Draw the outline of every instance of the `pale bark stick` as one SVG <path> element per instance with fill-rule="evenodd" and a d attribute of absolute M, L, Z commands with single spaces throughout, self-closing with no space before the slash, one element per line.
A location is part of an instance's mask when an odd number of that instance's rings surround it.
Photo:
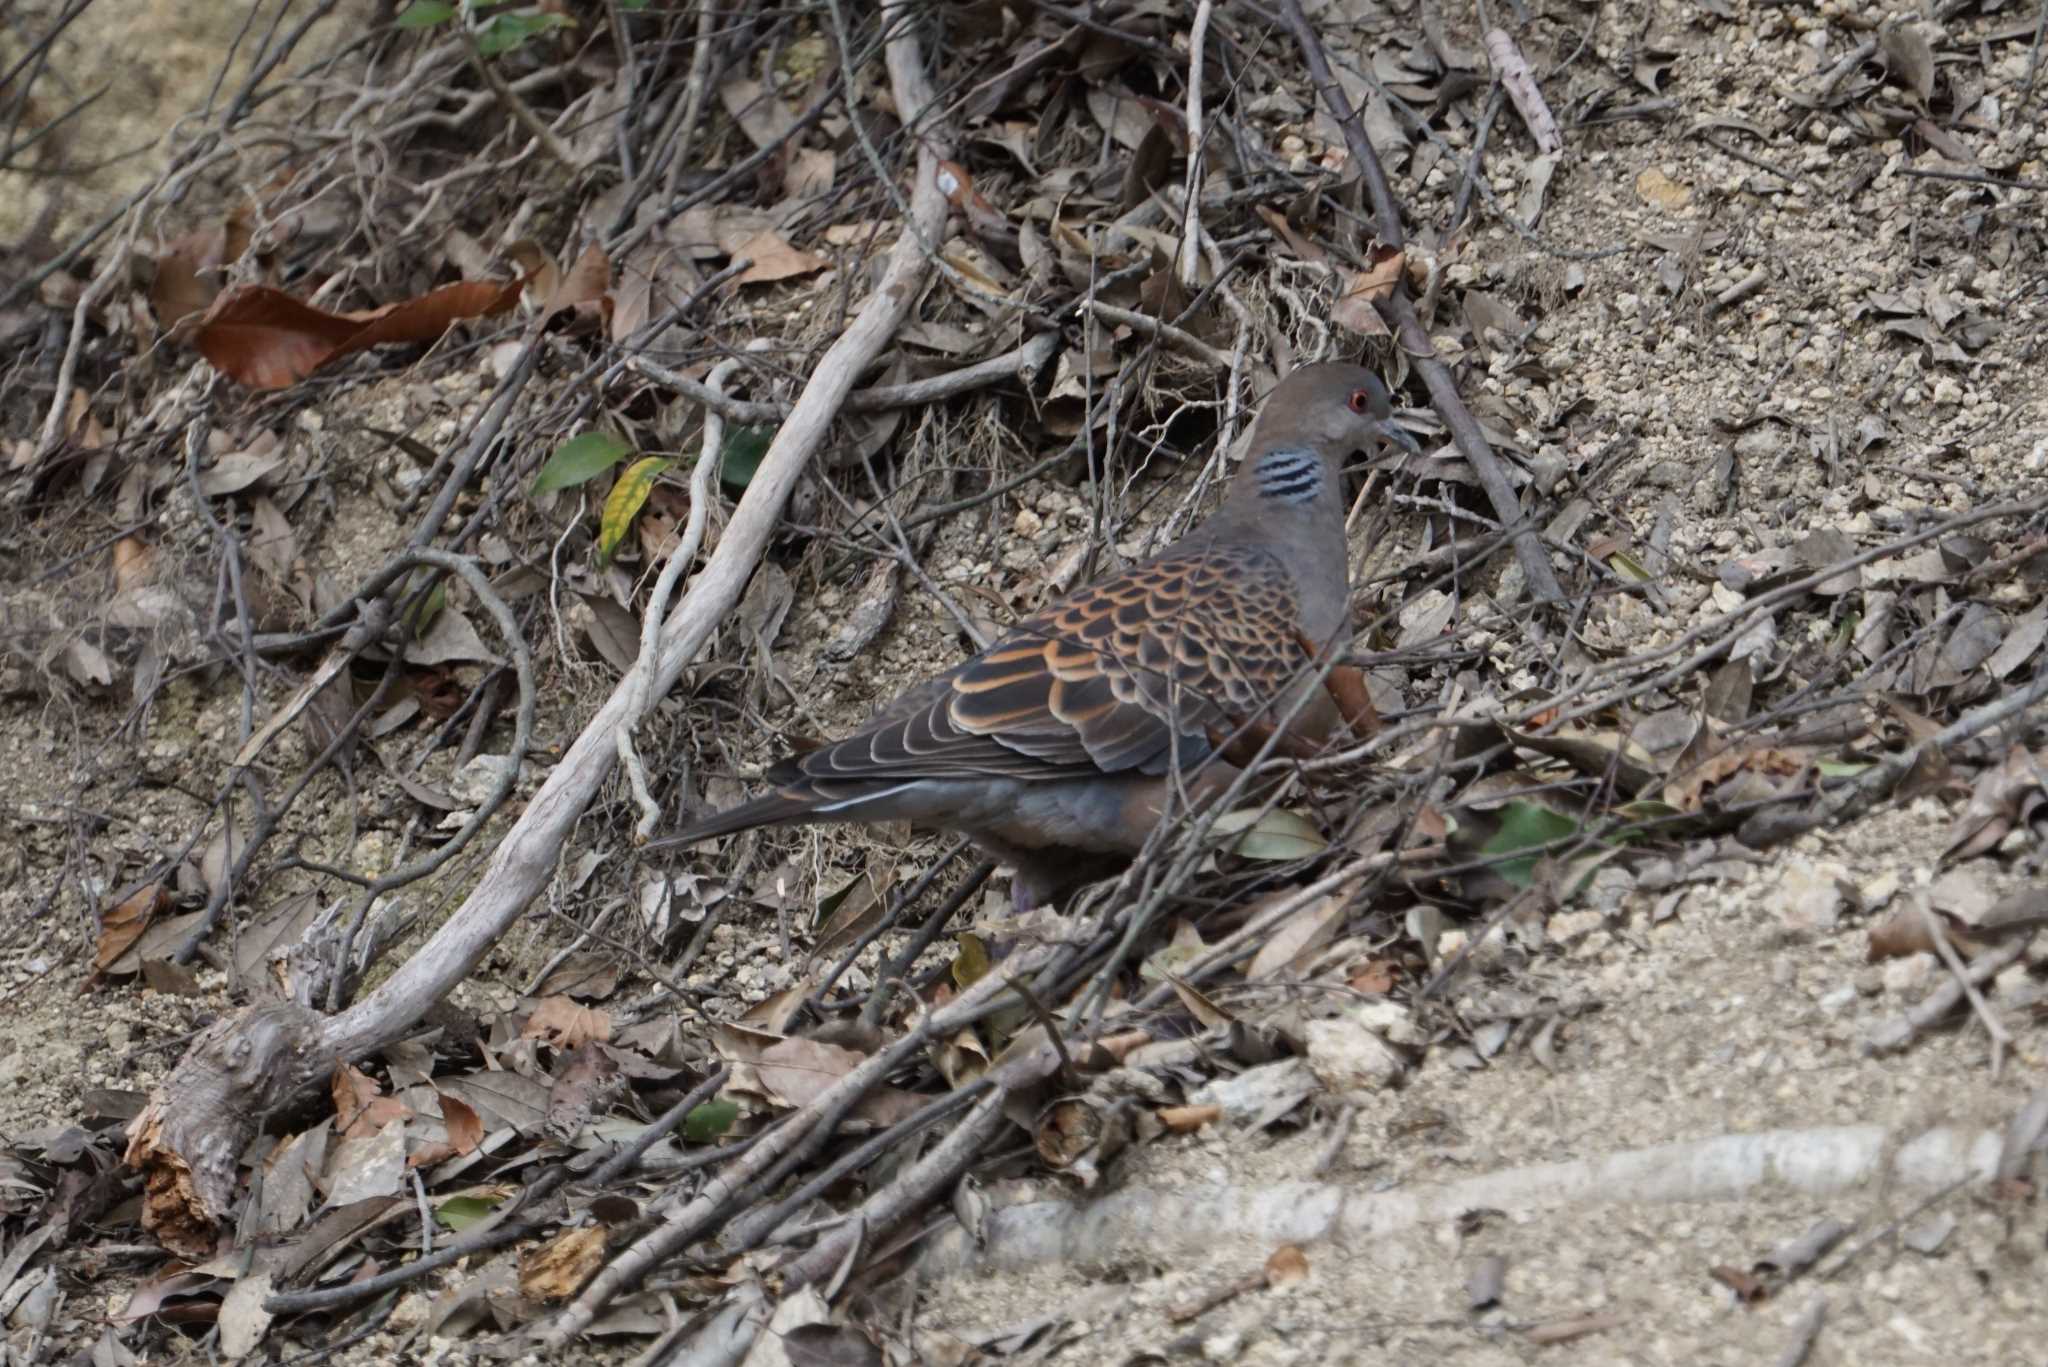
<path fill-rule="evenodd" d="M 1503 29 L 1493 28 L 1483 36 L 1489 61 L 1535 141 L 1540 154 L 1551 154 L 1562 150 L 1563 140 L 1556 120 L 1543 97 L 1531 68 L 1512 37 Z"/>

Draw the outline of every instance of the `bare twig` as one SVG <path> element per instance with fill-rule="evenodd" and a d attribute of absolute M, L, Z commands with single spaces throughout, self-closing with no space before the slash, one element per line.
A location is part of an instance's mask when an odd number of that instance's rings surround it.
<path fill-rule="evenodd" d="M 1389 316 L 1403 349 L 1407 351 L 1462 454 L 1471 465 L 1503 527 L 1511 529 L 1514 548 L 1530 593 L 1540 602 L 1562 602 L 1566 597 L 1532 523 L 1523 513 L 1519 499 L 1486 438 L 1457 391 L 1456 382 L 1438 356 L 1402 280 L 1379 308 Z M 1330 69 L 1323 46 L 1297 0 L 1282 0 L 1282 10 L 1307 60 L 1313 82 L 1344 134 L 1347 146 L 1364 179 L 1374 208 L 1374 223 L 1382 243 L 1397 249 L 1405 245 L 1400 215 L 1382 167 L 1352 107 Z"/>
<path fill-rule="evenodd" d="M 611 1298 L 633 1285 L 658 1263 L 710 1231 L 741 1191 L 814 1132 L 821 1119 L 861 1096 L 903 1062 L 923 1052 L 927 1041 L 943 1038 L 978 1018 L 1006 986 L 1000 974 L 989 974 L 949 1004 L 932 1012 L 884 1050 L 865 1060 L 763 1134 L 751 1150 L 710 1179 L 700 1193 L 671 1212 L 661 1224 L 638 1239 L 604 1267 L 540 1333 L 543 1342 L 554 1347 L 566 1343 L 582 1332 Z"/>
<path fill-rule="evenodd" d="M 2001 1074 L 2005 1049 L 2011 1045 L 2011 1035 L 1985 1001 L 1976 983 L 1971 980 L 1967 970 L 1939 918 L 1930 905 L 1922 897 L 1918 909 L 1926 930 L 1939 955 L 1948 968 L 1992 1040 L 1991 1075 L 1995 1078 Z"/>
<path fill-rule="evenodd" d="M 461 0 L 461 14 L 458 21 L 471 67 L 490 89 L 503 111 L 528 132 L 538 146 L 552 159 L 572 173 L 579 172 L 581 165 L 571 149 L 512 88 L 495 66 L 481 51 L 475 29 L 474 0 Z"/>
<path fill-rule="evenodd" d="M 684 533 L 670 553 L 645 608 L 639 651 L 633 667 L 622 685 L 631 722 L 617 729 L 618 754 L 642 813 L 634 834 L 642 841 L 651 835 L 662 813 L 650 794 L 630 735 L 655 697 L 652 687 L 661 627 L 666 617 L 669 598 L 685 573 L 693 566 L 704 535 L 712 494 L 712 479 L 723 451 L 725 423 L 715 409 L 707 407 L 698 460 L 691 475 L 689 507 Z M 707 378 L 707 388 L 722 396 L 725 382 L 741 363 L 735 356 L 718 363 Z"/>
<path fill-rule="evenodd" d="M 565 1162 L 552 1167 L 524 1187 L 516 1199 L 436 1251 L 390 1271 L 338 1286 L 275 1295 L 263 1302 L 266 1313 L 277 1315 L 332 1309 L 380 1296 L 385 1292 L 418 1281 L 428 1273 L 472 1255 L 529 1237 L 551 1222 L 543 1217 L 520 1217 L 519 1212 L 533 1208 L 571 1177 L 571 1166 Z M 720 1067 L 641 1131 L 635 1138 L 584 1179 L 590 1187 L 601 1188 L 631 1172 L 651 1146 L 686 1121 L 691 1111 L 711 1100 L 730 1075 L 728 1068 Z"/>
<path fill-rule="evenodd" d="M 1200 191 L 1202 186 L 1205 149 L 1203 115 L 1204 63 L 1206 39 L 1213 7 L 1213 0 L 1199 0 L 1190 29 L 1186 116 L 1189 146 L 1181 237 L 1177 257 L 1177 270 L 1182 286 L 1191 293 L 1198 288 L 1201 253 Z"/>
<path fill-rule="evenodd" d="M 1923 1032 L 1942 1020 L 1963 1000 L 1968 987 L 1989 980 L 2023 958 L 2033 939 L 2033 932 L 2029 931 L 1987 951 L 1970 962 L 1963 973 L 1949 980 L 1904 1014 L 1878 1027 L 1866 1036 L 1862 1046 L 1864 1054 L 1879 1054 L 1902 1048 Z"/>
<path fill-rule="evenodd" d="M 663 184 L 664 196 L 671 201 L 676 197 L 682 173 L 703 112 L 717 13 L 713 0 L 700 0 L 691 63 L 683 98 L 679 100 L 669 126 L 662 131 L 661 143 L 666 144 L 673 138 L 677 140 L 673 150 L 667 153 L 669 160 Z"/>
<path fill-rule="evenodd" d="M 1060 342 L 1057 332 L 1037 334 L 1015 349 L 961 369 L 915 381 L 873 387 L 851 393 L 842 408 L 847 412 L 874 412 L 892 408 L 925 406 L 1009 380 L 1028 382 L 1052 357 Z M 641 356 L 628 362 L 630 368 L 734 422 L 765 424 L 784 421 L 793 409 L 789 403 L 737 400 Z"/>
<path fill-rule="evenodd" d="M 1114 306 L 1090 298 L 1082 301 L 1082 308 L 1102 320 L 1129 327 L 1156 339 L 1163 344 L 1227 373 L 1231 366 L 1231 357 L 1217 350 L 1185 330 L 1146 314 Z"/>
<path fill-rule="evenodd" d="M 1511 35 L 1505 29 L 1493 28 L 1484 33 L 1484 42 L 1489 61 L 1535 141 L 1540 155 L 1562 151 L 1563 142 L 1556 120 L 1543 97 L 1534 75 Z"/>

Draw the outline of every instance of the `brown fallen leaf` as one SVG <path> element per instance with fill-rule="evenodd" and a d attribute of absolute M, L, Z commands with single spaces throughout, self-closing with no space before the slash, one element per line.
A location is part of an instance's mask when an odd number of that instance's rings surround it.
<path fill-rule="evenodd" d="M 1308 1276 L 1310 1268 L 1306 1255 L 1299 1246 L 1291 1243 L 1279 1246 L 1267 1259 L 1264 1270 L 1267 1284 L 1273 1288 L 1302 1281 Z"/>
<path fill-rule="evenodd" d="M 330 1089 L 336 1112 L 336 1129 L 345 1129 L 380 1093 L 379 1085 L 363 1071 L 351 1065 L 345 1065 L 336 1071 L 331 1080 Z"/>
<path fill-rule="evenodd" d="M 573 1050 L 595 1041 L 608 1041 L 611 1037 L 611 1019 L 608 1012 L 582 1006 L 565 996 L 555 996 L 541 1000 L 529 1016 L 521 1032 L 521 1038 L 538 1039 L 558 1048 Z"/>
<path fill-rule="evenodd" d="M 1970 799 L 1949 832 L 1944 860 L 1953 864 L 1994 850 L 2015 826 L 2026 825 L 2044 800 L 2044 789 L 2048 789 L 2048 749 L 2034 754 L 2021 745 L 2014 745 L 2000 764 L 1983 772 L 1973 784 Z"/>
<path fill-rule="evenodd" d="M 250 388 L 272 390 L 290 387 L 336 359 L 382 344 L 430 342 L 439 338 L 459 321 L 502 313 L 514 305 L 524 285 L 524 280 L 512 282 L 468 281 L 445 286 L 412 299 L 365 312 L 337 313 L 319 309 L 274 288 L 246 286 L 222 294 L 195 327 L 189 342 L 218 370 Z"/>
<path fill-rule="evenodd" d="M 100 934 L 95 950 L 94 978 L 103 973 L 138 941 L 156 917 L 171 907 L 170 895 L 160 882 L 151 882 L 137 890 L 116 907 L 103 915 Z"/>
<path fill-rule="evenodd" d="M 733 258 L 749 258 L 753 264 L 735 280 L 737 285 L 772 282 L 814 272 L 829 264 L 825 258 L 794 248 L 776 232 L 764 229 L 748 237 L 733 249 Z"/>
<path fill-rule="evenodd" d="M 572 1295 L 602 1265 L 605 1246 L 605 1232 L 600 1226 L 566 1230 L 543 1246 L 524 1255 L 520 1262 L 519 1285 L 522 1294 L 537 1300 L 563 1300 Z"/>
<path fill-rule="evenodd" d="M 760 1052 L 757 1073 L 768 1096 L 786 1106 L 799 1107 L 809 1103 L 853 1069 L 868 1060 L 865 1054 L 813 1039 L 791 1038 L 774 1043 Z M 852 1113 L 873 1123 L 888 1125 L 903 1119 L 923 1106 L 928 1098 L 885 1085 L 866 1093 Z"/>
<path fill-rule="evenodd" d="M 253 205 L 245 203 L 218 224 L 181 235 L 168 244 L 156 261 L 149 299 L 160 326 L 169 330 L 185 319 L 205 311 L 220 293 L 220 270 L 240 259 L 252 239 Z"/>
<path fill-rule="evenodd" d="M 1263 204 L 1253 206 L 1256 213 L 1282 240 L 1294 256 L 1303 261 L 1319 264 L 1328 262 L 1328 253 L 1313 241 L 1302 235 L 1282 213 Z"/>
<path fill-rule="evenodd" d="M 564 310 L 603 313 L 612 280 L 611 261 L 601 244 L 592 243 L 584 250 L 570 270 L 550 293 L 542 309 L 542 317 L 550 317 Z"/>
<path fill-rule="evenodd" d="M 1332 321 L 1368 337 L 1385 337 L 1390 333 L 1374 306 L 1375 302 L 1389 298 L 1404 272 L 1405 253 L 1389 248 L 1374 248 L 1367 270 L 1346 274 L 1344 287 L 1331 312 Z"/>
<path fill-rule="evenodd" d="M 784 195 L 791 200 L 824 195 L 832 186 L 836 172 L 836 154 L 829 150 L 821 149 L 798 148 L 792 150 L 784 175 Z"/>
<path fill-rule="evenodd" d="M 445 1093 L 437 1093 L 450 1144 L 458 1154 L 468 1154 L 478 1147 L 484 1136 L 484 1128 L 478 1112 L 466 1102 Z"/>
<path fill-rule="evenodd" d="M 113 545 L 112 554 L 115 590 L 117 594 L 147 584 L 154 574 L 156 559 L 155 547 L 131 534 L 123 537 Z"/>

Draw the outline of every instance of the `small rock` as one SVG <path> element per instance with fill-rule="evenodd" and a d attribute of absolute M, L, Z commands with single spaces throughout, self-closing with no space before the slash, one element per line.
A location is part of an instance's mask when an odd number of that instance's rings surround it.
<path fill-rule="evenodd" d="M 451 777 L 448 783 L 448 792 L 459 802 L 470 805 L 479 805 L 488 798 L 509 768 L 516 767 L 516 761 L 506 755 L 482 754 L 475 756 Z"/>
<path fill-rule="evenodd" d="M 1936 966 L 1935 956 L 1924 951 L 1906 957 L 1892 960 L 1883 966 L 1883 984 L 1886 991 L 1896 994 L 1917 993 L 1926 987 Z"/>
<path fill-rule="evenodd" d="M 1406 1065 L 1394 1048 L 1352 1016 L 1308 1023 L 1306 1059 L 1310 1070 L 1323 1085 L 1335 1092 L 1372 1091 L 1398 1080 Z"/>
<path fill-rule="evenodd" d="M 1225 1331 L 1208 1336 L 1203 1340 L 1201 1349 L 1204 1360 L 1212 1362 L 1225 1362 L 1233 1360 L 1243 1351 L 1244 1337 L 1240 1331 Z"/>
<path fill-rule="evenodd" d="M 1554 942 L 1563 943 L 1601 928 L 1604 922 L 1604 913 L 1591 910 L 1561 913 L 1550 918 L 1546 927 L 1549 938 Z"/>
<path fill-rule="evenodd" d="M 1840 878 L 1845 871 L 1832 864 L 1822 866 L 1806 859 L 1794 858 L 1787 861 L 1778 883 L 1778 911 L 1785 924 L 1796 930 L 1821 931 L 1831 929 L 1839 919 L 1844 901 Z"/>

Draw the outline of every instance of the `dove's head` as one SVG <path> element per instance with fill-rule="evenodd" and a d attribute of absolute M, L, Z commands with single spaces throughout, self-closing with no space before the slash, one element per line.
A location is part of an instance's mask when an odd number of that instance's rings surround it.
<path fill-rule="evenodd" d="M 1361 366 L 1339 362 L 1325 362 L 1297 367 L 1267 395 L 1253 440 L 1253 450 L 1270 450 L 1289 445 L 1301 445 L 1342 462 L 1358 451 L 1373 457 L 1389 444 L 1412 452 L 1418 449 L 1415 439 L 1393 421 L 1389 391 L 1375 374 Z"/>
<path fill-rule="evenodd" d="M 1372 372 L 1353 364 L 1329 362 L 1297 367 L 1265 397 L 1232 497 L 1242 518 L 1299 510 L 1304 514 L 1344 507 L 1343 472 L 1358 453 L 1375 458 L 1389 445 L 1416 452 L 1416 440 L 1393 422 L 1388 390 Z"/>

